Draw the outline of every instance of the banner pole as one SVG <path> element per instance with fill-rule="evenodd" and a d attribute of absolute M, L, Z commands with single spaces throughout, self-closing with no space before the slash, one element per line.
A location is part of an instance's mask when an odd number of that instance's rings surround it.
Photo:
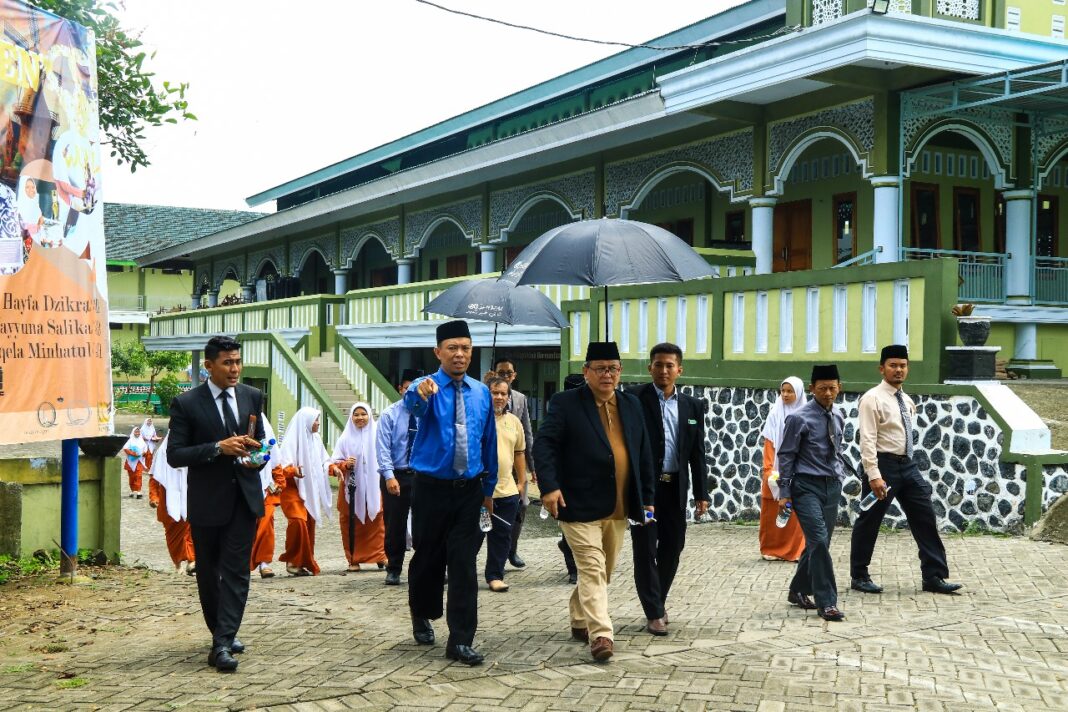
<path fill-rule="evenodd" d="M 78 534 L 79 463 L 79 440 L 75 438 L 62 440 L 61 476 L 61 574 L 73 575 L 77 568 Z"/>

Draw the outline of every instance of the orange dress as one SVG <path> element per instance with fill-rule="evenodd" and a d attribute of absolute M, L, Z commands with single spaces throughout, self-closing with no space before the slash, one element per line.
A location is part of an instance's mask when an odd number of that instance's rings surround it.
<path fill-rule="evenodd" d="M 165 490 L 156 479 L 150 476 L 149 481 L 149 503 L 154 507 L 158 507 L 164 500 Z"/>
<path fill-rule="evenodd" d="M 275 545 L 275 533 L 274 518 L 275 508 L 281 504 L 281 493 L 286 487 L 286 478 L 281 467 L 274 467 L 272 471 L 273 482 L 278 491 L 274 492 L 265 491 L 264 508 L 264 516 L 258 519 L 256 535 L 254 541 L 250 563 L 250 570 L 255 569 L 257 565 L 261 563 L 268 564 L 273 561 Z"/>
<path fill-rule="evenodd" d="M 129 460 L 125 455 L 130 454 L 129 451 L 123 451 L 123 467 L 128 476 L 128 481 L 131 492 L 136 493 L 140 493 L 142 489 L 143 474 L 145 470 L 144 460 L 138 458 L 135 469 L 130 469 Z"/>
<path fill-rule="evenodd" d="M 799 559 L 805 547 L 805 539 L 797 517 L 793 515 L 784 528 L 777 528 L 775 521 L 778 515 L 778 505 L 768 485 L 768 478 L 772 470 L 775 456 L 774 444 L 765 439 L 763 454 L 761 501 L 761 511 L 759 529 L 759 543 L 761 554 L 795 562 Z"/>
<path fill-rule="evenodd" d="M 157 520 L 164 526 L 168 550 L 173 563 L 176 567 L 182 561 L 192 562 L 196 561 L 189 522 L 182 520 L 174 520 L 168 513 L 165 505 L 166 489 L 153 479 L 152 484 L 159 489 L 159 504 L 156 509 L 157 513 Z"/>
<path fill-rule="evenodd" d="M 358 519 L 355 520 L 354 532 L 355 544 L 354 549 L 350 544 L 349 535 L 350 519 L 349 506 L 344 494 L 344 472 L 338 465 L 331 465 L 329 473 L 339 478 L 340 484 L 337 497 L 337 509 L 339 513 L 342 544 L 349 566 L 364 563 L 386 564 L 387 560 L 384 549 L 385 526 L 382 508 L 371 522 L 362 522 Z"/>
<path fill-rule="evenodd" d="M 280 494 L 280 505 L 288 521 L 286 536 L 285 552 L 279 556 L 279 560 L 291 566 L 307 569 L 315 575 L 320 574 L 320 568 L 314 557 L 316 522 L 309 514 L 296 486 L 295 480 L 296 468 L 290 465 L 284 468 L 278 466 L 271 472 L 276 478 L 279 472 L 284 473 L 285 487 Z"/>

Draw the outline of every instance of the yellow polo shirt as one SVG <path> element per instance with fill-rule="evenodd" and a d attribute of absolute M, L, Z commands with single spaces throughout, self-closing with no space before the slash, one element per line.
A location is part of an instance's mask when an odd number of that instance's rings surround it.
<path fill-rule="evenodd" d="M 506 412 L 496 418 L 498 461 L 498 474 L 497 483 L 493 494 L 493 498 L 499 498 L 518 495 L 519 491 L 515 480 L 513 476 L 514 456 L 516 452 L 524 451 L 526 447 L 521 421 L 511 413 Z"/>

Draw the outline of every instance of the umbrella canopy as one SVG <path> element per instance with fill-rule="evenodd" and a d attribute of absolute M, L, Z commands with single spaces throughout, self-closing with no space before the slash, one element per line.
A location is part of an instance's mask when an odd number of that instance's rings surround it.
<path fill-rule="evenodd" d="M 548 297 L 533 287 L 525 286 L 518 287 L 493 279 L 463 281 L 454 285 L 436 297 L 424 307 L 423 312 L 464 319 L 471 319 L 494 322 L 499 324 L 541 326 L 563 328 L 569 325 L 564 315 Z"/>
<path fill-rule="evenodd" d="M 716 276 L 712 267 L 684 241 L 666 230 L 653 225 L 636 221 L 603 218 L 569 223 L 546 232 L 528 245 L 498 279 L 502 282 L 515 285 L 536 284 L 566 284 L 604 286 L 607 305 L 607 287 L 611 285 L 685 281 Z M 608 339 L 608 323 L 605 319 L 605 338 Z"/>
<path fill-rule="evenodd" d="M 636 221 L 603 218 L 574 222 L 552 229 L 531 242 L 517 257 L 499 279 L 510 284 L 568 284 L 601 286 L 690 280 L 715 276 L 712 267 L 686 243 L 668 231 L 653 225 Z"/>

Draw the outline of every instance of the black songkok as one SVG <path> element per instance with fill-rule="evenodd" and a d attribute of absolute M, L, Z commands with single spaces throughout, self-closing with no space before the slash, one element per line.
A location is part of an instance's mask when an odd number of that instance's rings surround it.
<path fill-rule="evenodd" d="M 616 342 L 590 342 L 587 349 L 585 361 L 589 362 L 591 361 L 612 360 L 620 360 L 620 355 Z"/>
<path fill-rule="evenodd" d="M 908 351 L 905 345 L 894 344 L 886 346 L 882 349 L 881 354 L 880 364 L 882 364 L 889 359 L 903 359 L 908 360 Z"/>
<path fill-rule="evenodd" d="M 821 380 L 840 380 L 838 368 L 834 363 L 827 365 L 814 365 L 811 374 L 811 384 Z"/>
<path fill-rule="evenodd" d="M 447 339 L 458 338 L 471 338 L 471 334 L 467 322 L 463 320 L 456 320 L 443 323 L 436 328 L 436 338 L 438 344 Z"/>

